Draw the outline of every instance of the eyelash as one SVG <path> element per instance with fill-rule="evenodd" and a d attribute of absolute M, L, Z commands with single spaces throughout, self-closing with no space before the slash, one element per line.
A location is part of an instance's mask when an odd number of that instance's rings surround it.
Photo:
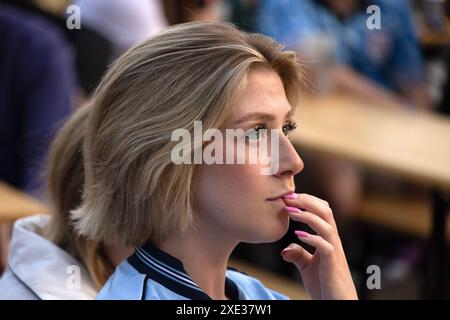
<path fill-rule="evenodd" d="M 283 131 L 287 138 L 288 136 L 289 138 L 289 133 L 295 131 L 297 128 L 297 123 L 295 121 L 289 120 L 291 121 L 287 121 L 287 122 L 283 127 Z M 285 130 L 286 128 L 286 132 Z"/>
<path fill-rule="evenodd" d="M 295 121 L 289 120 L 283 125 L 282 130 L 286 137 L 289 137 L 289 133 L 293 131 L 297 128 L 297 124 Z M 259 124 L 249 130 L 253 130 L 259 134 L 259 130 L 266 129 L 267 129 L 267 126 L 264 124 Z"/>

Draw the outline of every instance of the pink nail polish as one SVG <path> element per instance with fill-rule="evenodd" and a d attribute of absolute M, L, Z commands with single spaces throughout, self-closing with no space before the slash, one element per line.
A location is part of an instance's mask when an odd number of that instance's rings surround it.
<path fill-rule="evenodd" d="M 292 250 L 292 249 L 288 247 L 288 248 L 283 249 L 281 253 L 283 255 L 288 252 Z"/>
<path fill-rule="evenodd" d="M 304 238 L 312 236 L 308 233 L 303 231 L 297 230 L 294 233 L 299 237 Z"/>
<path fill-rule="evenodd" d="M 298 198 L 298 194 L 296 193 L 289 193 L 291 194 L 284 195 L 283 198 L 286 199 L 290 200 L 292 199 L 296 199 Z"/>
<path fill-rule="evenodd" d="M 285 206 L 285 208 L 288 212 L 292 212 L 297 213 L 301 212 L 298 208 L 289 206 Z"/>

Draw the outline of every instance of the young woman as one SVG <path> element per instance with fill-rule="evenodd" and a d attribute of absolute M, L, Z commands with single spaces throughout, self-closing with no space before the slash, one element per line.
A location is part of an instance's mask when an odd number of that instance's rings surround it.
<path fill-rule="evenodd" d="M 112 272 L 115 266 L 132 253 L 130 249 L 111 246 L 106 246 L 75 234 L 69 219 L 69 211 L 80 204 L 84 177 L 82 154 L 82 144 L 87 116 L 90 108 L 86 106 L 79 109 L 63 127 L 58 134 L 53 142 L 48 159 L 47 174 L 48 191 L 52 206 L 53 215 L 37 215 L 18 220 L 14 226 L 9 255 L 8 267 L 0 280 L 0 299 L 93 299 Z"/>
<path fill-rule="evenodd" d="M 260 35 L 243 33 L 229 23 L 193 22 L 172 27 L 131 49 L 118 59 L 106 74 L 94 96 L 84 139 L 85 184 L 82 205 L 72 214 L 80 234 L 101 242 L 137 247 L 133 255 L 119 265 L 99 294 L 98 299 L 282 299 L 286 297 L 263 286 L 258 280 L 227 268 L 228 257 L 239 242 L 259 243 L 276 241 L 288 230 L 289 218 L 306 223 L 316 231 L 315 235 L 300 231 L 296 232 L 301 242 L 315 247 L 315 254 L 310 254 L 299 244 L 291 244 L 281 254 L 284 259 L 297 265 L 312 299 L 353 299 L 357 297 L 330 207 L 326 202 L 310 195 L 294 193 L 293 176 L 302 170 L 303 163 L 288 138 L 288 133 L 296 127 L 291 116 L 299 102 L 302 83 L 301 69 L 294 53 L 285 51 L 272 39 Z M 201 143 L 188 141 L 182 142 L 182 149 L 192 153 L 183 156 L 184 162 L 174 161 L 173 156 L 181 142 L 172 136 L 178 130 L 198 137 L 195 121 L 200 121 L 205 135 L 209 129 L 217 129 L 225 134 L 228 129 L 244 131 L 244 150 L 238 148 L 239 138 L 219 144 L 217 135 Z M 252 164 L 248 159 L 255 144 L 270 144 L 270 159 L 277 162 L 276 171 L 262 175 L 264 164 L 260 159 Z M 234 152 L 233 158 L 243 156 L 245 163 L 199 162 L 196 155 L 205 153 L 214 141 L 213 155 Z"/>

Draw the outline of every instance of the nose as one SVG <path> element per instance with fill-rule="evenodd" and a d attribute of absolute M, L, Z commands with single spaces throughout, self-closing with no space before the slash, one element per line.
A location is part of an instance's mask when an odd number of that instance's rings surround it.
<path fill-rule="evenodd" d="M 303 170 L 304 164 L 301 158 L 290 141 L 285 135 L 281 135 L 280 139 L 279 152 L 279 169 L 276 175 L 281 177 L 282 176 L 294 176 Z"/>

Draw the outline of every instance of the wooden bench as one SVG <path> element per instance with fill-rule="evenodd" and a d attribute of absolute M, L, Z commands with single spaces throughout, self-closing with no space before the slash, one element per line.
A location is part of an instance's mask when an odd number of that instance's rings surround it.
<path fill-rule="evenodd" d="M 399 195 L 392 195 L 372 192 L 364 195 L 358 210 L 354 217 L 359 220 L 377 225 L 417 237 L 425 239 L 429 237 L 432 229 L 432 224 L 431 207 L 429 199 L 425 198 L 409 197 L 399 197 Z M 447 239 L 450 240 L 450 215 L 447 215 Z"/>
<path fill-rule="evenodd" d="M 39 213 L 48 213 L 48 207 L 44 203 L 0 181 L 0 222 L 13 221 L 20 218 L 34 214 Z"/>

